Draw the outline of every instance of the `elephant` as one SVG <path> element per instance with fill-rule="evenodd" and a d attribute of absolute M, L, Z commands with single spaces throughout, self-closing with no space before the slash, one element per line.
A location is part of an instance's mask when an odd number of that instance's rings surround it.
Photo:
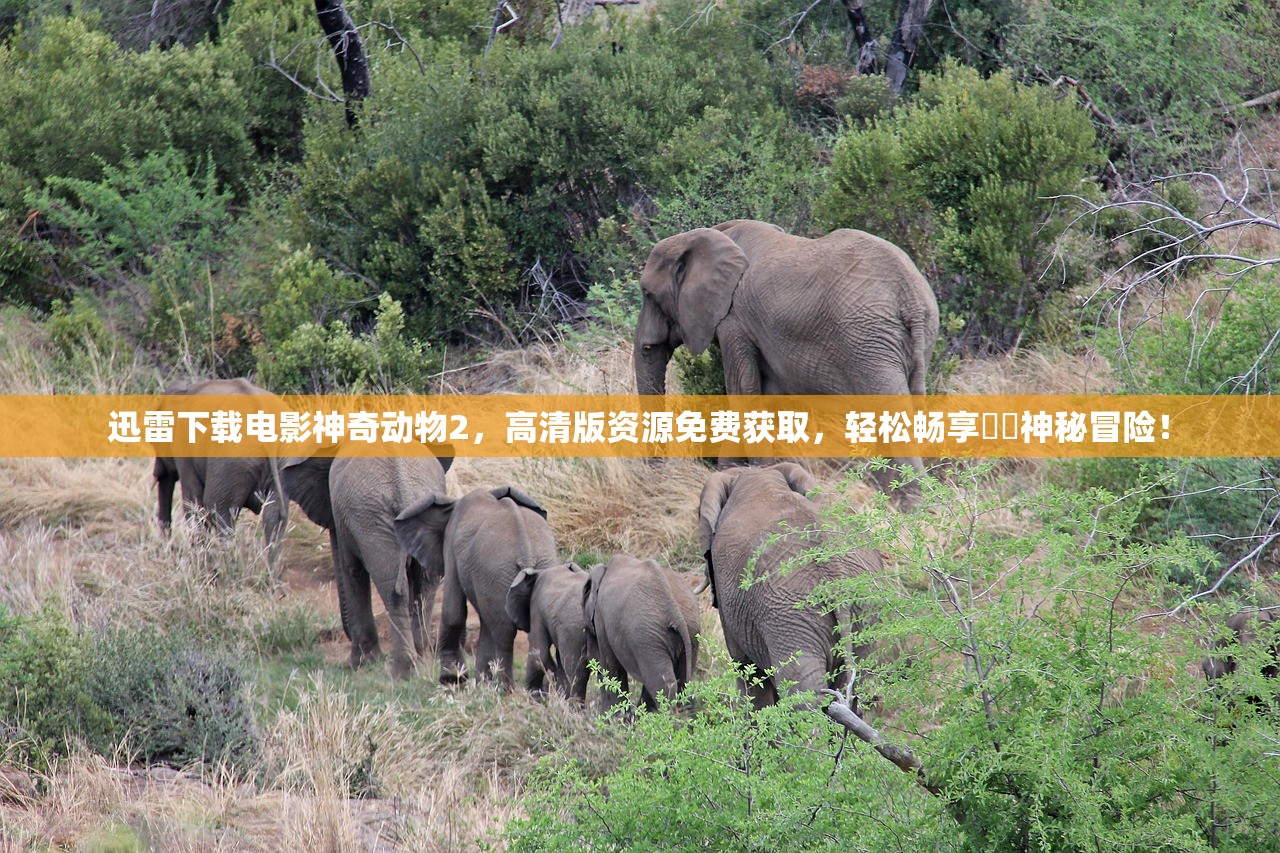
<path fill-rule="evenodd" d="M 1257 641 L 1259 630 L 1273 623 L 1280 623 L 1280 609 L 1260 609 L 1236 613 L 1226 619 L 1225 624 L 1232 634 L 1231 638 L 1214 640 L 1210 647 L 1211 654 L 1202 660 L 1201 667 L 1208 681 L 1213 682 L 1236 671 L 1238 665 L 1234 655 L 1222 651 L 1231 645 L 1241 646 Z M 1271 678 L 1280 677 L 1280 636 L 1276 636 L 1271 645 L 1271 662 L 1264 664 L 1262 674 Z"/>
<path fill-rule="evenodd" d="M 726 392 L 731 395 L 785 394 L 790 395 L 922 395 L 939 328 L 939 314 L 934 291 L 904 251 L 889 242 L 861 231 L 841 229 L 815 240 L 788 234 L 773 224 L 750 220 L 734 220 L 664 238 L 652 249 L 641 275 L 642 304 L 636 327 L 633 350 L 637 393 L 665 394 L 665 371 L 675 349 L 682 344 L 696 355 L 718 340 L 723 360 Z M 899 502 L 916 503 L 919 486 L 906 486 L 894 496 Z M 895 466 L 923 470 L 919 457 L 894 459 Z M 886 471 L 876 476 L 885 489 L 896 474 Z"/>
<path fill-rule="evenodd" d="M 533 499 L 513 486 L 474 490 L 456 501 L 443 495 L 428 496 L 404 510 L 394 521 L 395 536 L 405 550 L 421 561 L 443 547 L 444 581 L 438 648 L 441 670 L 440 679 L 443 684 L 457 684 L 467 679 L 463 654 L 468 601 L 475 607 L 481 623 L 475 665 L 482 678 L 495 678 L 504 690 L 511 689 L 513 648 L 517 627 L 506 611 L 507 592 L 521 570 L 547 568 L 559 563 L 554 535 L 545 510 Z"/>
<path fill-rule="evenodd" d="M 722 624 L 729 655 L 741 667 L 754 666 L 759 682 L 741 682 L 757 708 L 777 703 L 781 682 L 791 682 L 794 692 L 811 692 L 827 687 L 841 688 L 847 678 L 843 651 L 835 651 L 843 626 L 858 624 L 859 608 L 826 609 L 809 600 L 819 583 L 854 577 L 884 568 L 878 551 L 859 548 L 845 554 L 818 559 L 804 554 L 823 543 L 817 506 L 806 496 L 816 485 L 811 475 L 798 465 L 786 461 L 764 468 L 735 468 L 712 474 L 703 488 L 699 510 L 699 536 L 705 559 L 706 580 L 702 588 L 709 586 Z M 852 653 L 863 658 L 871 649 L 858 646 Z"/>
<path fill-rule="evenodd" d="M 288 520 L 288 498 L 280 477 L 279 460 L 275 457 L 157 457 L 153 469 L 158 495 L 157 519 L 162 534 L 167 535 L 171 529 L 174 486 L 181 482 L 184 505 L 204 511 L 206 525 L 222 531 L 230 531 L 240 510 L 247 509 L 262 516 L 264 537 L 272 570 L 278 565 L 284 531 Z M 162 391 L 166 395 L 249 395 L 274 396 L 243 378 L 226 380 L 214 379 L 191 383 L 181 380 Z"/>
<path fill-rule="evenodd" d="M 587 573 L 573 562 L 547 568 L 526 568 L 517 573 L 507 593 L 505 611 L 517 629 L 528 633 L 529 649 L 526 670 L 526 689 L 536 696 L 544 693 L 546 676 L 550 676 L 559 694 L 580 703 L 584 701 L 589 677 L 587 647 L 587 632 L 582 604 L 584 587 L 588 579 Z"/>
<path fill-rule="evenodd" d="M 699 610 L 694 592 L 680 575 L 654 562 L 619 553 L 605 563 L 594 566 L 583 590 L 581 604 L 587 629 L 589 654 L 600 662 L 603 672 L 620 682 L 624 692 L 629 688 L 629 675 L 642 682 L 642 702 L 648 710 L 655 710 L 658 692 L 672 700 L 693 677 L 698 653 Z M 600 687 L 602 710 L 608 712 L 620 698 L 616 692 L 604 686 Z"/>
<path fill-rule="evenodd" d="M 415 658 L 425 655 L 436 593 L 444 573 L 444 557 L 439 543 L 410 554 L 402 548 L 393 529 L 396 517 L 415 502 L 446 497 L 445 476 L 453 457 L 437 449 L 438 456 L 379 458 L 318 456 L 289 458 L 281 468 L 286 491 L 313 522 L 329 531 L 343 630 L 351 641 L 350 662 L 354 669 L 381 655 L 380 645 L 372 609 L 372 586 L 376 586 L 389 617 L 391 646 L 390 668 L 393 679 L 405 679 L 411 674 Z"/>

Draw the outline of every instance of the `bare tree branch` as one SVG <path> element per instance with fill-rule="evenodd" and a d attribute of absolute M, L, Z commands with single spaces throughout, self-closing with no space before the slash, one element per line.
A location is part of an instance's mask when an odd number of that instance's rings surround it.
<path fill-rule="evenodd" d="M 860 740 L 869 745 L 879 754 L 903 771 L 914 775 L 921 786 L 935 796 L 941 796 L 941 788 L 927 779 L 925 766 L 909 749 L 892 744 L 883 734 L 866 722 L 855 713 L 839 692 L 825 688 L 820 694 L 831 697 L 832 701 L 823 709 L 827 716 L 842 726 Z"/>

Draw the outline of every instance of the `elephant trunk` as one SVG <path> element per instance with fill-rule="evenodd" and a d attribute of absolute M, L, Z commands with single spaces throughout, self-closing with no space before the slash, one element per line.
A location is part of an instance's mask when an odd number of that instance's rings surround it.
<path fill-rule="evenodd" d="M 639 314 L 634 339 L 633 351 L 637 393 L 644 395 L 661 395 L 666 393 L 666 369 L 675 347 L 680 341 L 670 317 L 646 294 Z"/>
<path fill-rule="evenodd" d="M 672 348 L 664 345 L 645 345 L 638 339 L 634 348 L 636 388 L 638 395 L 663 395 L 666 391 L 666 369 L 672 354 Z"/>

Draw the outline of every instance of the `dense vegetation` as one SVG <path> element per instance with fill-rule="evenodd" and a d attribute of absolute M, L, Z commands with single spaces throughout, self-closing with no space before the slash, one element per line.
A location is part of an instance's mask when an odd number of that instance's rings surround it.
<path fill-rule="evenodd" d="M 1280 226 L 1272 212 L 1212 238 L 1203 226 L 1275 205 L 1266 171 L 1280 162 L 1275 106 L 1280 13 L 1269 0 L 1088 0 L 835 3 L 668 0 L 596 7 L 582 23 L 559 22 L 581 4 L 512 0 L 516 23 L 495 33 L 489 0 L 348 2 L 370 58 L 371 96 L 345 111 L 337 67 L 310 3 L 0 0 L 0 387 L 7 391 L 157 391 L 169 377 L 252 375 L 272 391 L 433 391 L 445 368 L 496 361 L 491 389 L 509 390 L 524 375 L 501 353 L 533 344 L 522 358 L 575 390 L 620 390 L 642 261 L 656 238 L 734 218 L 763 218 L 800 235 L 860 227 L 903 245 L 935 288 L 944 317 L 932 388 L 958 391 L 975 359 L 1010 366 L 1028 354 L 1103 359 L 1103 384 L 1046 389 L 1185 394 L 1275 393 L 1280 307 L 1273 265 Z M 410 844 L 471 843 L 489 825 L 516 849 L 1199 849 L 1280 847 L 1277 684 L 1260 677 L 1266 643 L 1243 655 L 1241 671 L 1211 691 L 1195 665 L 1225 612 L 1276 602 L 1277 465 L 1274 459 L 1103 459 L 1046 467 L 942 465 L 919 514 L 901 517 L 839 475 L 823 481 L 849 498 L 829 521 L 853 545 L 877 541 L 892 568 L 869 584 L 825 593 L 874 602 L 881 618 L 864 629 L 878 650 L 857 677 L 873 721 L 925 764 L 920 780 L 904 774 L 804 706 L 751 712 L 714 641 L 690 710 L 599 726 L 571 708 L 383 685 L 382 673 L 339 674 L 317 651 L 335 616 L 283 602 L 236 557 L 190 540 L 169 551 L 145 538 L 146 507 L 116 515 L 103 497 L 22 501 L 54 489 L 7 468 L 0 503 L 0 556 L 26 572 L 0 595 L 0 764 L 39 771 L 52 790 L 61 764 L 88 753 L 339 799 L 414 798 L 420 813 L 400 826 Z M 611 461 L 537 471 L 564 549 L 584 560 L 640 546 L 678 569 L 699 566 L 692 516 L 678 515 L 706 473 L 695 465 L 656 470 Z M 501 789 L 505 811 L 413 824 L 442 803 L 418 788 L 427 776 L 448 781 L 458 802 Z M 900 95 L 884 73 L 900 14 L 926 8 L 922 38 Z M 676 354 L 683 390 L 711 394 L 723 387 L 715 347 L 699 358 Z M 324 838 L 300 829 L 286 847 L 362 838 L 346 823 Z M 1220 593 L 1164 614 L 1222 578 Z M 297 825 L 330 826 L 310 812 Z"/>

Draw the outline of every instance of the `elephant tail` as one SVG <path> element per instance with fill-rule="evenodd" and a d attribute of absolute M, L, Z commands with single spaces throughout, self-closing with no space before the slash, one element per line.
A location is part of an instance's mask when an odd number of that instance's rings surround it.
<path fill-rule="evenodd" d="M 693 644 L 693 638 L 683 619 L 677 618 L 669 626 L 678 638 L 680 644 L 677 654 L 676 669 L 677 677 L 682 679 L 683 684 L 692 683 L 696 661 L 695 648 Z M 680 665 L 682 659 L 683 666 Z"/>

